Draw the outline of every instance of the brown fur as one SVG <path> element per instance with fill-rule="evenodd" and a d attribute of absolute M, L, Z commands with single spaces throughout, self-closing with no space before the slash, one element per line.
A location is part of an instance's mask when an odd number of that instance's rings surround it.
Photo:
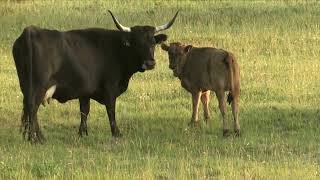
<path fill-rule="evenodd" d="M 238 136 L 240 133 L 240 128 L 238 115 L 239 107 L 240 83 L 240 72 L 238 64 L 233 54 L 224 50 L 207 47 L 200 48 L 194 47 L 190 45 L 186 46 L 178 42 L 174 43 L 170 43 L 170 47 L 165 44 L 160 45 L 162 49 L 168 52 L 169 58 L 169 68 L 173 70 L 175 76 L 179 78 L 183 87 L 192 94 L 193 110 L 192 118 L 190 124 L 194 124 L 198 122 L 198 108 L 200 99 L 204 106 L 204 111 L 206 122 L 209 118 L 208 106 L 210 95 L 210 90 L 215 92 L 216 95 L 219 102 L 219 106 L 223 119 L 223 133 L 225 136 L 228 131 L 225 113 L 226 113 L 226 107 L 224 99 L 225 91 L 229 92 L 227 100 L 230 105 L 231 103 L 234 120 L 234 130 Z"/>

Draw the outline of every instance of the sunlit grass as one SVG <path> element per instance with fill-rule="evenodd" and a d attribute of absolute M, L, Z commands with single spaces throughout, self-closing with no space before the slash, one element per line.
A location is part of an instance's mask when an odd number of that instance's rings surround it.
<path fill-rule="evenodd" d="M 38 178 L 61 179 L 71 178 L 80 179 L 272 179 L 319 179 L 320 146 L 319 148 L 320 96 L 319 56 L 320 52 L 320 3 L 315 1 L 302 2 L 274 1 L 216 1 L 28 1 L 14 2 L 0 1 L 0 123 L 0 179 L 27 179 Z M 88 122 L 90 136 L 79 139 L 77 133 L 80 120 L 79 108 L 77 99 L 61 105 L 55 101 L 47 107 L 41 107 L 38 116 L 44 134 L 47 140 L 44 145 L 33 145 L 23 140 L 19 132 L 22 98 L 11 52 L 11 46 L 25 26 L 32 24 L 51 29 L 67 30 L 76 28 L 97 27 L 116 29 L 108 13 L 108 9 L 112 10 L 121 23 L 128 26 L 139 24 L 160 25 L 170 19 L 179 8 L 181 11 L 173 27 L 165 32 L 169 37 L 169 42 L 177 41 L 198 46 L 212 46 L 229 50 L 235 54 L 241 67 L 241 98 L 240 121 L 243 133 L 240 138 L 222 138 L 221 121 L 216 99 L 213 95 L 210 106 L 211 118 L 208 126 L 202 122 L 200 128 L 187 130 L 187 124 L 191 117 L 191 97 L 180 85 L 179 80 L 173 77 L 168 67 L 167 56 L 158 46 L 156 51 L 157 67 L 152 71 L 135 74 L 130 82 L 128 90 L 118 99 L 116 113 L 118 125 L 125 137 L 116 140 L 112 138 L 105 107 L 93 101 Z M 228 114 L 230 128 L 232 124 L 230 110 Z M 204 118 L 201 112 L 200 119 Z"/>

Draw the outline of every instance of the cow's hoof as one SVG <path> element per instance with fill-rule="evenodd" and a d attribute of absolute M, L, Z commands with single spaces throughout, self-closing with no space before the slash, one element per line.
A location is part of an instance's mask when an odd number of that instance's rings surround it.
<path fill-rule="evenodd" d="M 80 129 L 78 133 L 80 137 L 87 136 L 88 136 L 88 134 L 87 129 Z"/>
<path fill-rule="evenodd" d="M 223 132 L 223 137 L 228 137 L 229 135 L 229 129 L 224 129 Z"/>
<path fill-rule="evenodd" d="M 235 131 L 235 135 L 236 137 L 240 137 L 240 129 L 236 129 Z"/>
<path fill-rule="evenodd" d="M 28 137 L 28 139 L 31 143 L 36 144 L 43 144 L 45 140 L 45 139 L 41 132 L 39 131 L 35 131 L 37 132 L 29 132 Z"/>
<path fill-rule="evenodd" d="M 115 134 L 111 135 L 115 138 L 120 138 L 124 136 L 120 133 Z"/>
<path fill-rule="evenodd" d="M 23 139 L 26 140 L 30 138 L 28 134 L 29 134 L 27 130 L 23 130 L 22 135 Z"/>
<path fill-rule="evenodd" d="M 30 138 L 29 135 L 30 137 L 29 129 L 29 125 L 25 124 L 20 127 L 20 131 L 22 134 L 23 139 L 26 140 Z"/>
<path fill-rule="evenodd" d="M 116 130 L 113 132 L 112 131 L 112 136 L 115 138 L 121 138 L 123 136 L 118 129 Z"/>

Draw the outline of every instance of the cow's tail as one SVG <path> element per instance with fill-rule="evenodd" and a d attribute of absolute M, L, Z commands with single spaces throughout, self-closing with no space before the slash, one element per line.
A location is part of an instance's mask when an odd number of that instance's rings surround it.
<path fill-rule="evenodd" d="M 28 27 L 23 31 L 25 32 L 26 42 L 26 48 L 27 53 L 25 64 L 25 69 L 27 73 L 27 78 L 26 97 L 26 109 L 28 116 L 28 123 L 30 124 L 32 114 L 33 102 L 33 60 L 33 52 L 32 33 L 32 27 Z"/>
<path fill-rule="evenodd" d="M 231 90 L 230 89 L 227 99 L 227 101 L 230 105 L 233 100 L 234 96 L 236 92 L 235 91 L 234 72 L 234 58 L 233 54 L 228 52 L 227 57 L 226 56 L 225 60 L 228 65 L 229 74 L 230 78 L 230 88 Z"/>

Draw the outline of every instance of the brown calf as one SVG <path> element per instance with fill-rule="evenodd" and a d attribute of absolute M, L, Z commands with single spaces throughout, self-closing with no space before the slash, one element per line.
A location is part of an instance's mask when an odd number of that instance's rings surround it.
<path fill-rule="evenodd" d="M 208 106 L 210 95 L 210 90 L 214 91 L 219 102 L 219 108 L 221 112 L 223 120 L 223 135 L 226 136 L 229 130 L 228 129 L 226 119 L 226 104 L 224 100 L 225 96 L 225 91 L 229 91 L 227 102 L 231 103 L 234 120 L 234 128 L 236 135 L 240 135 L 240 128 L 238 115 L 239 113 L 240 78 L 239 66 L 232 53 L 226 51 L 221 49 L 211 48 L 207 47 L 199 48 L 191 46 L 192 45 L 185 46 L 178 42 L 174 43 L 170 43 L 170 47 L 165 44 L 160 45 L 162 49 L 168 52 L 169 58 L 169 68 L 173 70 L 175 76 L 179 78 L 183 87 L 192 94 L 193 113 L 190 125 L 194 124 L 198 122 L 198 110 L 200 98 L 204 107 L 204 116 L 207 123 L 209 116 Z"/>

